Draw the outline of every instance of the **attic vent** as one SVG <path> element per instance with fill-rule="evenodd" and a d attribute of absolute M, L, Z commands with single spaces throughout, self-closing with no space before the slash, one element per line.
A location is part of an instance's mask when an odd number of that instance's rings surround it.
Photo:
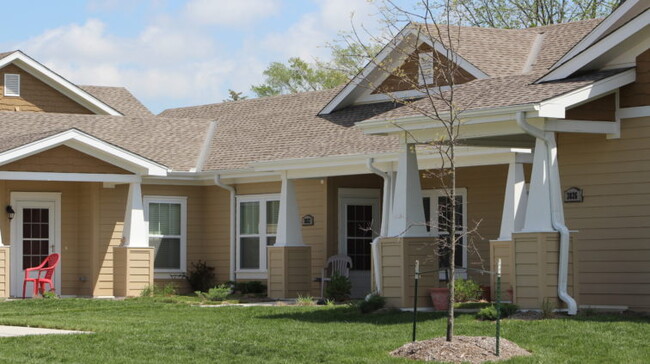
<path fill-rule="evenodd" d="M 419 85 L 423 86 L 429 84 L 433 84 L 433 77 L 434 57 L 433 52 L 427 53 L 422 52 L 418 54 L 419 62 Z"/>
<path fill-rule="evenodd" d="M 20 74 L 4 74 L 4 96 L 20 96 Z"/>

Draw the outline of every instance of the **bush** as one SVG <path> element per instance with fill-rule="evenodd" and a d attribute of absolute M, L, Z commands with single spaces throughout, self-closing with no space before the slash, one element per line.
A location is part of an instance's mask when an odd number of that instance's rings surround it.
<path fill-rule="evenodd" d="M 542 318 L 546 319 L 553 318 L 555 314 L 555 311 L 556 307 L 555 303 L 552 299 L 546 298 L 545 298 L 542 303 L 541 310 L 542 314 Z"/>
<path fill-rule="evenodd" d="M 351 291 L 351 283 L 350 279 L 337 273 L 334 273 L 331 278 L 331 281 L 327 284 L 325 292 L 327 298 L 332 299 L 336 301 L 344 301 L 348 299 Z"/>
<path fill-rule="evenodd" d="M 205 300 L 214 301 L 222 301 L 226 299 L 228 295 L 232 294 L 232 290 L 230 286 L 225 284 L 223 284 L 216 287 L 210 288 L 207 293 L 202 292 L 200 291 L 196 291 L 195 294 L 199 297 Z"/>
<path fill-rule="evenodd" d="M 481 298 L 482 292 L 479 284 L 470 279 L 455 279 L 455 301 L 460 302 L 477 301 Z"/>
<path fill-rule="evenodd" d="M 358 307 L 361 313 L 365 314 L 373 312 L 378 310 L 384 307 L 386 303 L 385 298 L 377 294 L 373 293 L 365 297 L 365 299 L 359 303 Z"/>
<path fill-rule="evenodd" d="M 207 265 L 207 262 L 199 260 L 198 262 L 191 264 L 192 268 L 188 272 L 186 278 L 190 286 L 193 291 L 199 291 L 204 292 L 208 291 L 212 287 L 214 287 L 215 281 L 215 274 L 214 272 L 215 268 Z"/>
<path fill-rule="evenodd" d="M 493 321 L 497 319 L 497 311 L 495 305 L 491 305 L 482 309 L 477 313 L 476 317 L 481 320 L 488 320 Z M 510 316 L 518 310 L 518 306 L 511 304 L 500 304 L 501 318 L 505 318 Z"/>
<path fill-rule="evenodd" d="M 316 305 L 316 304 L 311 296 L 307 295 L 308 296 L 303 296 L 299 294 L 297 299 L 296 300 L 296 305 L 299 306 L 312 306 Z"/>
<path fill-rule="evenodd" d="M 238 292 L 242 294 L 262 294 L 266 292 L 266 285 L 259 281 L 236 282 L 232 281 L 225 282 L 233 288 L 233 291 Z"/>
<path fill-rule="evenodd" d="M 140 296 L 143 297 L 164 297 L 175 296 L 177 288 L 175 283 L 171 282 L 161 287 L 155 285 L 148 285 L 141 291 Z"/>

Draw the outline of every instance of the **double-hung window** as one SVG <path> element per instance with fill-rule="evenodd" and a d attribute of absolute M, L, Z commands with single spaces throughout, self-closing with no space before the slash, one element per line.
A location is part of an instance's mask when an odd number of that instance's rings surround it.
<path fill-rule="evenodd" d="M 279 195 L 258 195 L 254 196 L 238 196 L 237 225 L 237 249 L 236 253 L 237 273 L 239 278 L 261 279 L 266 278 L 267 265 L 266 260 L 267 253 L 266 248 L 275 244 L 279 214 Z"/>
<path fill-rule="evenodd" d="M 148 225 L 149 246 L 154 247 L 154 271 L 157 273 L 170 273 L 185 272 L 186 268 L 186 242 L 187 220 L 187 197 L 151 196 L 144 196 L 144 202 L 145 218 Z"/>
<path fill-rule="evenodd" d="M 425 219 L 427 222 L 427 230 L 432 236 L 436 236 L 446 241 L 446 244 L 440 244 L 439 255 L 439 265 L 440 269 L 448 268 L 451 264 L 450 259 L 450 253 L 451 237 L 449 233 L 449 225 L 452 221 L 451 210 L 451 200 L 444 190 L 423 190 L 423 200 Z M 460 278 L 466 278 L 467 274 L 467 193 L 466 188 L 456 188 L 456 205 L 455 228 L 456 251 L 454 264 L 457 270 L 456 276 Z M 447 278 L 445 272 L 440 272 L 440 279 Z"/>

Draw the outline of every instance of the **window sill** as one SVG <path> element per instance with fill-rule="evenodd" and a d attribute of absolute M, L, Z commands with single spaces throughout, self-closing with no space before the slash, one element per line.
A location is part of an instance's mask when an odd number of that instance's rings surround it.
<path fill-rule="evenodd" d="M 185 279 L 186 275 L 186 272 L 178 271 L 164 271 L 162 272 L 154 272 L 154 279 L 162 279 L 169 280 L 167 279 L 176 280 Z"/>

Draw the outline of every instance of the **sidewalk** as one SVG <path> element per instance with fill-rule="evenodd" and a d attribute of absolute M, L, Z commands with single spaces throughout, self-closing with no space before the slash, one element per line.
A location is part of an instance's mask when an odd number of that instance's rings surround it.
<path fill-rule="evenodd" d="M 15 326 L 6 326 L 0 325 L 0 337 L 11 337 L 20 336 L 37 335 L 60 334 L 89 334 L 93 332 L 67 330 L 51 329 L 38 328 Z"/>

